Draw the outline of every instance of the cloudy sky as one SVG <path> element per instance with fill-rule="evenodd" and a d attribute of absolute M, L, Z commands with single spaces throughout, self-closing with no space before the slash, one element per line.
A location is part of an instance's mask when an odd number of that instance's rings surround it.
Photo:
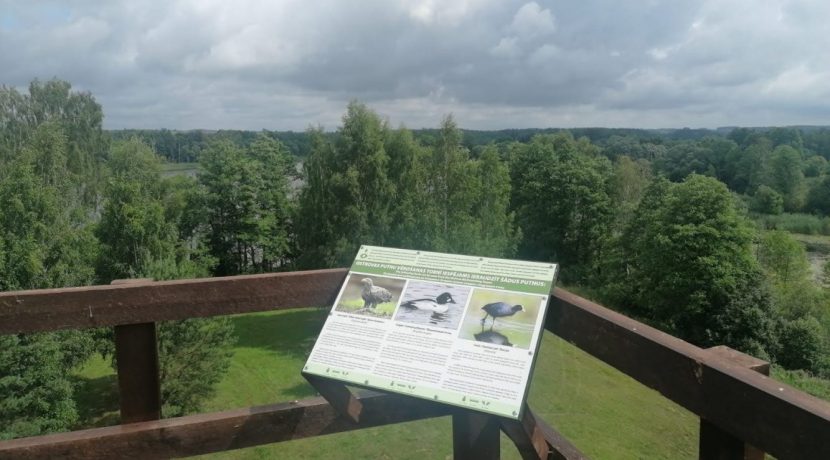
<path fill-rule="evenodd" d="M 216 128 L 302 130 L 313 124 L 335 129 L 349 99 L 363 100 L 396 125 L 402 122 L 412 128 L 436 126 L 444 114 L 453 113 L 462 127 L 482 129 L 525 127 L 714 127 L 728 125 L 830 124 L 830 0 L 562 0 L 558 1 L 466 0 L 284 0 L 280 1 L 216 0 L 130 0 L 54 2 L 0 0 L 0 83 L 23 88 L 32 78 L 69 80 L 76 88 L 91 91 L 104 108 L 107 128 Z"/>

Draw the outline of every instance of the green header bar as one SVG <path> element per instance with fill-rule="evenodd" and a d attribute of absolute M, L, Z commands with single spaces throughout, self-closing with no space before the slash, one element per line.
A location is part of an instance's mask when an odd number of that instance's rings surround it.
<path fill-rule="evenodd" d="M 379 275 L 435 281 L 545 295 L 550 292 L 557 267 L 556 264 L 468 256 L 370 246 L 362 246 L 351 268 L 352 271 Z"/>

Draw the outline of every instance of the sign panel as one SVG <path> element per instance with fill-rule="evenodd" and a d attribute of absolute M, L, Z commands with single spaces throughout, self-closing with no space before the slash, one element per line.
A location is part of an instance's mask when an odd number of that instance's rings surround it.
<path fill-rule="evenodd" d="M 349 384 L 413 396 L 515 419 L 520 418 L 543 329 L 547 303 L 557 270 L 557 264 L 520 261 L 368 246 L 362 245 L 302 372 L 334 379 Z"/>

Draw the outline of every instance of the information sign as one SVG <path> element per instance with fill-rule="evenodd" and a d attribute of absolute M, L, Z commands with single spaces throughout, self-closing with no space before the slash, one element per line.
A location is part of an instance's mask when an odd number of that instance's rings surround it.
<path fill-rule="evenodd" d="M 422 398 L 515 419 L 520 418 L 542 333 L 548 300 L 557 270 L 557 264 L 510 260 L 368 246 L 362 245 L 304 367 L 304 373 L 336 380 L 349 384 Z"/>

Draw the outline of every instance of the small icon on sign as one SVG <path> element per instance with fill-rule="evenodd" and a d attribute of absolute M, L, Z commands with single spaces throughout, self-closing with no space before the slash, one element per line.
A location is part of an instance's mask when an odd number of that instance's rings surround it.
<path fill-rule="evenodd" d="M 512 414 L 513 416 L 517 416 L 517 412 L 515 411 L 513 411 Z"/>
<path fill-rule="evenodd" d="M 366 381 L 365 379 L 364 384 L 368 385 L 369 383 L 367 379 Z"/>
<path fill-rule="evenodd" d="M 328 373 L 330 372 L 330 368 L 327 368 L 325 372 Z"/>
<path fill-rule="evenodd" d="M 438 400 L 438 396 L 436 395 L 434 395 L 434 399 L 437 400 Z"/>

